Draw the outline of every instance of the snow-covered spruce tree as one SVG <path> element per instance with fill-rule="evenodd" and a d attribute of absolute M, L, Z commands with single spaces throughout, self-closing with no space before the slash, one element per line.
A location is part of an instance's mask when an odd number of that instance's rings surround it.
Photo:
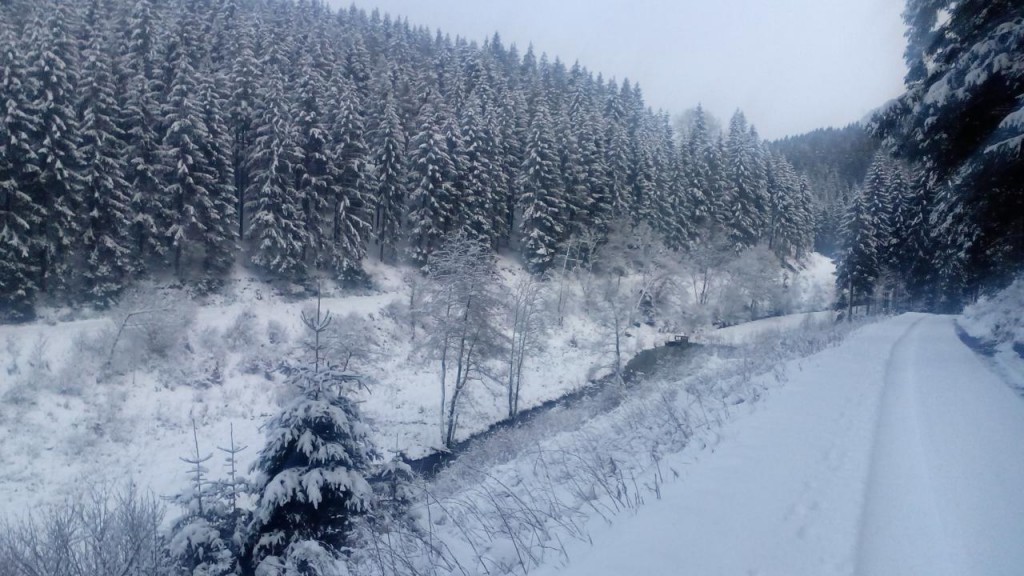
<path fill-rule="evenodd" d="M 42 215 L 42 209 L 23 189 L 24 184 L 32 180 L 36 171 L 35 152 L 29 137 L 37 132 L 37 118 L 28 113 L 28 94 L 25 82 L 25 67 L 20 58 L 19 47 L 12 31 L 0 23 L 0 101 L 6 104 L 0 111 L 0 321 L 29 319 L 32 315 L 32 305 L 38 287 L 36 262 L 30 257 L 33 244 L 32 230 Z"/>
<path fill-rule="evenodd" d="M 206 62 L 200 72 L 199 93 L 199 103 L 208 139 L 201 143 L 201 148 L 211 175 L 207 206 L 204 212 L 204 230 L 201 238 L 204 256 L 201 267 L 208 277 L 215 278 L 225 275 L 233 265 L 237 247 L 236 211 L 232 153 L 232 134 L 227 122 L 227 99 L 222 78 Z"/>
<path fill-rule="evenodd" d="M 29 103 L 26 112 L 38 121 L 37 132 L 30 134 L 34 155 L 32 177 L 21 183 L 22 189 L 40 209 L 39 217 L 33 220 L 32 244 L 39 289 L 45 292 L 62 288 L 69 275 L 69 254 L 78 229 L 79 200 L 81 196 L 80 170 L 82 162 L 79 146 L 79 126 L 75 106 L 78 83 L 76 47 L 71 37 L 70 22 L 75 16 L 70 3 L 62 2 L 47 13 L 39 13 L 30 28 L 25 84 L 29 92 Z"/>
<path fill-rule="evenodd" d="M 117 122 L 121 114 L 115 95 L 114 75 L 111 65 L 113 58 L 104 35 L 95 30 L 84 52 L 85 70 L 82 79 L 82 94 L 81 153 L 83 157 L 83 231 L 81 249 L 85 261 L 84 288 L 88 298 L 101 306 L 109 306 L 124 287 L 133 265 L 129 234 L 133 222 L 129 186 L 125 179 L 124 148 L 124 136 Z"/>
<path fill-rule="evenodd" d="M 936 261 L 937 244 L 934 230 L 929 221 L 935 201 L 935 178 L 933 174 L 919 166 L 913 173 L 909 183 L 904 215 L 905 228 L 902 232 L 900 268 L 903 272 L 903 278 L 907 292 L 908 308 L 916 310 L 927 310 L 934 309 L 938 301 L 938 270 L 931 264 Z"/>
<path fill-rule="evenodd" d="M 247 19 L 239 25 L 239 32 L 232 47 L 233 60 L 228 75 L 231 92 L 228 104 L 228 114 L 233 136 L 232 153 L 233 170 L 235 178 L 235 199 L 238 237 L 244 241 L 247 227 L 246 196 L 250 182 L 248 165 L 250 149 L 255 138 L 255 119 L 257 115 L 257 92 L 256 85 L 259 67 L 254 50 L 256 25 Z"/>
<path fill-rule="evenodd" d="M 428 262 L 430 255 L 440 244 L 444 235 L 452 228 L 458 205 L 453 182 L 454 165 L 446 144 L 443 132 L 444 112 L 438 109 L 437 95 L 431 90 L 424 98 L 424 102 L 417 121 L 418 131 L 409 143 L 411 164 L 410 175 L 412 190 L 409 197 L 408 217 L 411 257 L 420 264 Z"/>
<path fill-rule="evenodd" d="M 591 234 L 603 240 L 611 225 L 613 205 L 606 161 L 605 143 L 601 130 L 600 114 L 595 104 L 591 104 L 590 108 L 584 112 L 579 121 L 572 122 L 573 127 L 577 132 L 575 137 L 580 149 L 579 158 L 585 170 L 583 180 L 585 187 L 582 196 L 582 213 L 578 215 L 580 233 Z"/>
<path fill-rule="evenodd" d="M 126 88 L 120 124 L 125 140 L 125 177 L 130 187 L 132 220 L 129 232 L 134 260 L 133 269 L 135 273 L 145 272 L 154 256 L 162 254 L 166 247 L 159 232 L 169 227 L 170 215 L 160 197 L 162 183 L 159 153 L 160 139 L 158 118 L 160 114 L 158 100 L 159 87 L 154 63 L 157 29 L 151 0 L 136 0 L 129 14 L 122 40 L 122 61 L 119 67 L 123 84 Z"/>
<path fill-rule="evenodd" d="M 845 301 L 847 312 L 847 319 L 851 321 L 855 306 L 868 301 L 874 290 L 875 282 L 879 274 L 879 268 L 877 220 L 871 209 L 867 194 L 863 191 L 859 191 L 849 206 L 843 224 L 843 249 L 837 270 L 836 286 L 839 293 Z"/>
<path fill-rule="evenodd" d="M 295 124 L 295 134 L 299 156 L 293 167 L 294 173 L 295 191 L 289 195 L 294 196 L 301 207 L 301 235 L 303 239 L 300 260 L 303 265 L 320 262 L 326 247 L 326 216 L 329 210 L 331 196 L 332 174 L 329 133 L 326 126 L 326 104 L 323 67 L 308 48 L 300 57 L 298 76 L 298 93 L 292 106 L 291 116 Z"/>
<path fill-rule="evenodd" d="M 629 173 L 629 141 L 625 125 L 625 114 L 616 83 L 612 81 L 606 85 L 605 95 L 606 101 L 604 116 L 606 121 L 605 138 L 605 149 L 606 155 L 605 162 L 613 209 L 612 221 L 616 219 L 627 212 L 627 206 L 629 194 L 627 177 Z"/>
<path fill-rule="evenodd" d="M 257 266 L 274 274 L 296 278 L 306 277 L 307 269 L 302 257 L 307 238 L 305 234 L 302 199 L 295 192 L 295 173 L 302 156 L 302 150 L 296 143 L 297 134 L 283 94 L 283 76 L 276 66 L 268 65 L 264 73 L 270 76 L 264 98 L 267 103 L 254 120 L 255 140 L 251 146 L 246 170 L 249 187 L 245 194 L 246 200 L 245 209 L 248 216 L 248 228 L 246 235 L 250 243 L 251 261 Z"/>
<path fill-rule="evenodd" d="M 726 171 L 729 189 L 729 200 L 731 207 L 730 236 L 737 247 L 752 246 L 764 237 L 767 212 L 768 212 L 764 166 L 759 143 L 753 130 L 749 128 L 745 117 L 742 112 L 737 111 L 731 119 L 726 147 Z"/>
<path fill-rule="evenodd" d="M 628 206 L 630 215 L 634 224 L 647 223 L 653 223 L 656 219 L 654 212 L 656 207 L 656 181 L 653 162 L 653 141 L 645 127 L 641 126 L 634 131 L 634 136 L 630 139 L 631 145 L 629 155 L 629 172 L 627 183 L 629 194 Z"/>
<path fill-rule="evenodd" d="M 699 103 L 692 113 L 692 123 L 687 134 L 680 138 L 680 177 L 688 197 L 687 202 L 690 209 L 687 215 L 693 228 L 707 230 L 710 226 L 714 211 L 711 205 L 710 200 L 713 194 L 708 156 L 711 152 L 712 144 L 708 130 L 706 114 Z"/>
<path fill-rule="evenodd" d="M 366 254 L 367 244 L 372 232 L 373 205 L 371 193 L 372 175 L 370 168 L 370 153 L 367 145 L 364 121 L 358 91 L 346 81 L 338 81 L 331 96 L 339 108 L 332 122 L 331 135 L 334 145 L 331 158 L 334 169 L 331 189 L 328 246 L 324 255 L 325 267 L 333 272 L 339 279 L 350 279 L 359 275 L 362 269 L 361 263 Z"/>
<path fill-rule="evenodd" d="M 212 454 L 200 455 L 198 437 L 193 420 L 194 452 L 181 460 L 189 465 L 189 488 L 171 499 L 185 511 L 172 525 L 168 550 L 178 569 L 190 576 L 224 576 L 238 573 L 240 567 L 239 560 L 241 553 L 241 533 L 248 521 L 248 513 L 239 507 L 239 497 L 247 491 L 247 481 L 237 475 L 237 454 L 246 448 L 234 445 L 232 426 L 230 448 L 217 448 L 226 454 L 226 465 L 229 475 L 226 480 L 212 481 L 207 479 L 209 472 L 204 464 L 212 458 Z"/>
<path fill-rule="evenodd" d="M 507 89 L 504 96 L 500 98 L 491 109 L 491 124 L 495 126 L 496 148 L 496 157 L 501 175 L 501 187 L 497 199 L 499 205 L 495 207 L 495 213 L 502 215 L 494 227 L 500 242 L 507 245 L 516 226 L 516 210 L 519 195 L 518 178 L 522 163 L 522 157 L 525 138 L 525 100 L 521 91 L 513 89 Z"/>
<path fill-rule="evenodd" d="M 186 17 L 179 25 L 175 47 L 168 62 L 170 77 L 169 93 L 163 109 L 163 124 L 167 127 L 161 149 L 162 178 L 165 186 L 163 195 L 164 211 L 171 219 L 162 234 L 170 253 L 171 264 L 177 277 L 183 276 L 194 258 L 203 252 L 204 236 L 215 213 L 215 204 L 211 196 L 217 181 L 204 150 L 204 143 L 210 139 L 198 94 L 198 74 L 192 46 L 196 41 L 193 37 L 194 22 Z"/>
<path fill-rule="evenodd" d="M 670 125 L 666 114 L 659 120 L 659 129 L 664 132 L 659 137 L 655 157 L 655 173 L 657 180 L 655 200 L 656 209 L 653 214 L 655 227 L 660 233 L 666 246 L 675 251 L 681 250 L 688 246 L 691 237 L 695 235 L 693 214 L 694 209 L 690 204 L 691 198 L 684 167 L 688 159 L 688 148 L 684 145 L 677 148 L 673 143 Z"/>
<path fill-rule="evenodd" d="M 882 241 L 883 247 L 880 251 L 880 264 L 882 272 L 882 304 L 889 312 L 906 309 L 907 283 L 908 272 L 913 263 L 913 244 L 911 240 L 912 232 L 909 226 L 909 221 L 915 209 L 910 203 L 913 199 L 910 195 L 910 189 L 902 168 L 897 162 L 890 160 L 887 165 L 887 194 L 889 206 L 888 221 L 888 234 Z"/>
<path fill-rule="evenodd" d="M 482 105 L 478 98 L 473 98 L 464 108 L 462 123 L 463 149 L 462 160 L 464 164 L 461 227 L 468 238 L 496 247 L 498 236 L 494 228 L 494 223 L 500 220 L 500 214 L 494 213 L 494 208 L 501 203 L 494 197 L 498 193 L 497 178 L 498 171 L 493 163 L 495 145 L 492 134 L 483 118 Z"/>
<path fill-rule="evenodd" d="M 810 200 L 806 186 L 796 174 L 791 164 L 781 154 L 769 154 L 768 161 L 767 193 L 769 198 L 767 228 L 768 247 L 781 259 L 793 256 L 800 256 L 809 248 L 808 232 L 814 229 L 809 204 Z"/>
<path fill-rule="evenodd" d="M 520 185 L 522 192 L 519 200 L 523 212 L 520 229 L 522 235 L 523 253 L 529 270 L 533 273 L 542 273 L 548 269 L 554 260 L 565 231 L 564 219 L 566 207 L 564 199 L 563 180 L 559 171 L 559 159 L 551 129 L 551 119 L 545 104 L 539 102 L 532 123 L 521 175 Z"/>
<path fill-rule="evenodd" d="M 380 122 L 377 129 L 378 142 L 374 158 L 375 172 L 375 188 L 374 201 L 375 207 L 374 230 L 380 259 L 394 258 L 401 233 L 401 223 L 405 205 L 405 186 L 407 174 L 406 135 L 399 119 L 395 99 L 389 91 L 383 105 Z"/>
<path fill-rule="evenodd" d="M 369 440 L 370 429 L 362 419 L 358 406 L 350 397 L 358 378 L 331 365 L 320 358 L 321 344 L 316 342 L 313 362 L 293 367 L 288 381 L 298 394 L 267 425 L 267 439 L 252 469 L 258 474 L 253 484 L 258 499 L 248 531 L 243 567 L 261 575 L 307 574 L 324 575 L 332 573 L 346 549 L 352 517 L 367 512 L 372 500 L 372 489 L 364 477 L 378 454 Z M 322 314 L 318 303 L 316 312 L 302 318 L 317 341 L 332 321 L 329 313 Z"/>

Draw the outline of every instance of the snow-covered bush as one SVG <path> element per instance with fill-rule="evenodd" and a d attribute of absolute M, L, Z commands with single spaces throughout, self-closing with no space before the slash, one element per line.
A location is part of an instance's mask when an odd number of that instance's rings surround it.
<path fill-rule="evenodd" d="M 378 346 L 374 328 L 375 324 L 369 321 L 365 316 L 355 313 L 350 313 L 331 324 L 326 333 L 327 341 L 326 351 L 328 360 L 335 364 L 342 370 L 358 370 L 368 361 L 372 359 L 377 350 Z"/>
<path fill-rule="evenodd" d="M 236 316 L 232 322 L 225 330 L 223 335 L 223 339 L 229 350 L 236 352 L 244 350 L 257 344 L 258 342 L 257 317 L 253 310 L 245 309 Z"/>
<path fill-rule="evenodd" d="M 973 338 L 995 347 L 1013 348 L 1024 358 L 1024 294 L 1024 275 L 1016 279 L 1010 286 L 995 294 L 983 297 L 976 303 L 966 308 L 959 323 L 962 329 Z"/>
<path fill-rule="evenodd" d="M 267 321 L 266 335 L 267 334 L 267 342 L 275 346 L 287 344 L 290 338 L 290 335 L 286 326 L 278 320 L 271 319 Z"/>

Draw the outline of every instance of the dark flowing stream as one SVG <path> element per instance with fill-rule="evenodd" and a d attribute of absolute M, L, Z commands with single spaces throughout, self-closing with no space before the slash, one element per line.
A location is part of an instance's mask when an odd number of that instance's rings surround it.
<path fill-rule="evenodd" d="M 516 418 L 506 418 L 494 423 L 487 429 L 457 442 L 447 451 L 436 451 L 423 457 L 405 461 L 416 473 L 426 478 L 431 478 L 472 447 L 489 439 L 499 432 L 521 425 L 526 425 L 537 418 L 556 409 L 574 405 L 584 399 L 593 397 L 611 386 L 620 386 L 618 378 L 613 374 L 597 380 L 591 381 L 578 389 L 519 412 Z M 675 373 L 694 357 L 697 351 L 705 347 L 701 345 L 687 342 L 669 346 L 661 346 L 641 351 L 628 362 L 622 372 L 622 381 L 625 386 L 633 385 L 666 369 L 672 369 Z"/>

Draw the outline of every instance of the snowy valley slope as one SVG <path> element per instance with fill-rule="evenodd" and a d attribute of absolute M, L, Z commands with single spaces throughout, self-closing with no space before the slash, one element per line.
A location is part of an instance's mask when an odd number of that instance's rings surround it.
<path fill-rule="evenodd" d="M 197 423 L 201 453 L 219 455 L 215 447 L 227 445 L 232 426 L 236 443 L 249 448 L 240 455 L 243 467 L 253 460 L 264 439 L 260 427 L 276 409 L 286 387 L 275 369 L 282 360 L 301 354 L 302 334 L 300 314 L 312 301 L 289 298 L 247 277 L 230 282 L 224 294 L 197 305 L 176 290 L 151 290 L 116 311 L 91 315 L 83 311 L 55 311 L 44 320 L 21 326 L 0 326 L 0 464 L 0 514 L 19 514 L 40 504 L 58 501 L 90 482 L 132 480 L 162 496 L 179 491 L 187 479 L 181 459 L 191 452 L 191 422 Z M 410 337 L 407 315 L 410 286 L 407 270 L 376 264 L 368 268 L 378 290 L 358 295 L 331 292 L 322 303 L 348 333 L 341 336 L 361 344 L 365 353 L 352 368 L 369 377 L 370 387 L 360 400 L 372 422 L 376 442 L 386 454 L 399 450 L 416 457 L 439 446 L 437 370 Z M 551 324 L 539 352 L 526 363 L 521 405 L 526 408 L 560 396 L 609 371 L 610 351 L 607 326 L 581 303 L 581 285 L 565 283 L 570 304 L 561 327 Z M 484 429 L 505 415 L 505 392 L 497 382 L 483 380 L 468 391 L 460 420 L 461 437 Z M 805 272 L 795 277 L 796 297 L 808 306 L 820 306 L 831 289 L 832 262 L 813 254 Z M 662 343 L 670 336 L 641 323 L 629 328 L 623 343 L 625 357 Z M 151 317 L 153 323 L 129 330 L 113 345 L 126 311 L 166 310 Z M 499 271 L 509 287 L 525 274 L 515 261 L 499 260 Z M 552 316 L 556 294 L 551 289 L 544 312 Z M 211 462 L 213 474 L 221 473 L 219 464 Z"/>

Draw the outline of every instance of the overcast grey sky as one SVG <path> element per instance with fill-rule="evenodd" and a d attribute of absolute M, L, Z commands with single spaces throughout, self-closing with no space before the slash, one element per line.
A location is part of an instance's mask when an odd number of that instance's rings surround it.
<path fill-rule="evenodd" d="M 765 138 L 775 138 L 826 126 L 840 126 L 855 121 L 901 92 L 903 73 L 902 0 L 355 0 L 358 7 L 407 17 L 412 25 L 423 25 L 474 40 L 482 40 L 498 30 L 506 44 L 515 43 L 523 50 L 532 42 L 538 56 L 545 51 L 553 61 L 555 55 L 568 65 L 577 60 L 592 71 L 616 78 L 639 82 L 649 105 L 675 114 L 700 103 L 725 122 L 735 109 L 741 108 Z M 350 0 L 331 0 L 337 6 L 349 6 Z"/>

